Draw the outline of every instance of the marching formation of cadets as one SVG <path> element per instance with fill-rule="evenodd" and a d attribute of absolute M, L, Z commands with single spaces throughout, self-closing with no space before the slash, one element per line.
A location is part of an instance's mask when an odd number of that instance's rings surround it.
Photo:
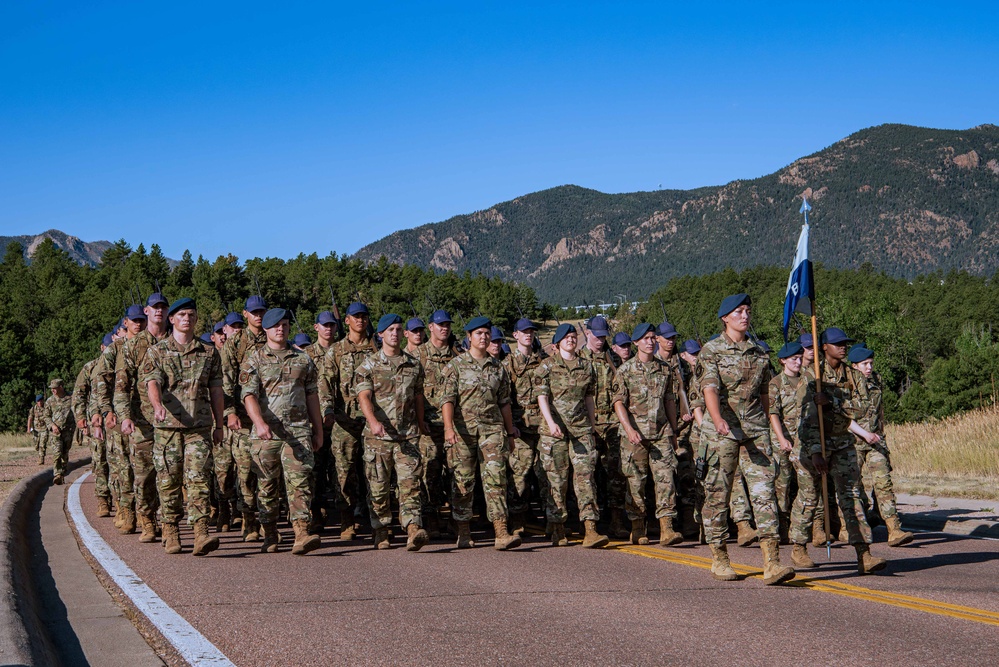
<path fill-rule="evenodd" d="M 434 311 L 427 322 L 386 313 L 373 328 L 364 303 L 350 303 L 342 323 L 328 310 L 316 317 L 317 341 L 290 332 L 291 313 L 254 296 L 199 338 L 196 303 L 185 297 L 170 304 L 159 292 L 128 308 L 118 327 L 103 338 L 100 356 L 83 366 L 71 395 L 56 378 L 47 401 L 38 395 L 27 422 L 43 461 L 47 446 L 55 450 L 54 484 L 63 484 L 67 452 L 77 432 L 92 449 L 99 517 L 111 517 L 122 534 L 140 533 L 140 542 L 161 542 L 167 554 L 181 554 L 180 520 L 194 527 L 193 555 L 205 555 L 219 547 L 218 533 L 239 529 L 245 542 L 259 542 L 262 553 L 281 550 L 280 522 L 283 516 L 294 530 L 293 554 L 308 554 L 336 524 L 340 541 L 355 540 L 362 521 L 370 525 L 374 548 L 391 549 L 394 512 L 411 552 L 436 539 L 450 539 L 459 548 L 475 547 L 471 525 L 476 515 L 491 522 L 496 550 L 513 550 L 530 537 L 525 529 L 541 512 L 552 545 L 601 548 L 612 538 L 648 545 L 650 519 L 663 547 L 694 539 L 711 547 L 715 579 L 736 580 L 727 551 L 731 525 L 739 547 L 759 542 L 765 560 L 764 583 L 775 584 L 794 578 L 794 569 L 781 563 L 779 544 L 790 544 L 794 567 L 815 568 L 806 547 L 837 539 L 855 546 L 860 574 L 881 570 L 887 562 L 870 554 L 871 518 L 885 522 L 891 547 L 910 542 L 896 510 L 884 433 L 881 381 L 872 368 L 874 353 L 836 327 L 823 331 L 817 347 L 808 333 L 778 350 L 779 371 L 773 371 L 768 347 L 750 335 L 751 298 L 743 293 L 724 298 L 718 311 L 722 332 L 704 343 L 683 341 L 668 321 L 613 334 L 601 315 L 589 320 L 582 331 L 564 322 L 543 346 L 530 319 L 517 320 L 509 346 L 501 330 L 481 315 L 467 322 L 459 345 L 447 311 Z M 822 503 L 822 474 L 829 475 L 829 508 Z M 820 354 L 821 391 L 816 391 L 814 355 Z M 826 535 L 824 513 L 835 527 Z M 864 489 L 864 469 L 874 482 Z"/>

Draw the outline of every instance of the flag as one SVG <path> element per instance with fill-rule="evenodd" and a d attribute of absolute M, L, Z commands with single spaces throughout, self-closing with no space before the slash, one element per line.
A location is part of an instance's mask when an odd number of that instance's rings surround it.
<path fill-rule="evenodd" d="M 812 302 L 815 298 L 812 266 L 808 256 L 809 223 L 805 222 L 802 227 L 788 282 L 784 309 L 783 330 L 785 342 L 788 340 L 788 329 L 794 312 L 800 312 L 808 316 L 812 315 Z M 802 213 L 811 208 L 805 200 L 802 206 Z"/>

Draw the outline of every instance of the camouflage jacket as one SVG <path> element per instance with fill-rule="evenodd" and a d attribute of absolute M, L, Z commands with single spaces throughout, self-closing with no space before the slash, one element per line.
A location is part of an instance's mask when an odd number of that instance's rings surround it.
<path fill-rule="evenodd" d="M 285 350 L 274 350 L 265 345 L 250 354 L 241 366 L 239 378 L 243 400 L 247 396 L 254 396 L 258 402 L 262 418 L 272 430 L 273 437 L 284 440 L 289 439 L 303 440 L 311 437 L 312 427 L 307 408 L 307 397 L 318 393 L 317 383 L 318 373 L 314 363 L 306 353 L 289 345 Z M 250 438 L 256 437 L 256 425 L 251 428 Z"/>
<path fill-rule="evenodd" d="M 429 423 L 441 421 L 440 409 L 443 392 L 443 385 L 445 370 L 450 361 L 460 354 L 451 344 L 444 348 L 438 348 L 429 340 L 419 347 L 416 352 L 424 373 L 425 421 Z"/>
<path fill-rule="evenodd" d="M 337 394 L 331 389 L 338 384 L 338 380 L 333 383 L 328 382 L 330 375 L 326 367 L 327 354 L 331 348 L 324 347 L 317 341 L 303 349 L 316 366 L 317 376 L 317 385 L 320 404 L 320 411 L 323 418 L 334 414 L 334 405 Z"/>
<path fill-rule="evenodd" d="M 710 387 L 715 389 L 719 398 L 721 417 L 728 425 L 731 433 L 726 437 L 739 441 L 769 433 L 769 421 L 760 395 L 768 393 L 771 375 L 769 358 L 762 348 L 748 337 L 740 343 L 734 342 L 723 332 L 720 336 L 706 343 L 699 355 L 699 363 L 705 369 L 698 386 L 702 394 Z M 702 425 L 705 431 L 714 432 L 714 423 L 707 414 Z"/>
<path fill-rule="evenodd" d="M 519 351 L 519 347 L 515 347 L 502 363 L 511 381 L 511 405 L 512 415 L 515 423 L 524 424 L 532 428 L 537 428 L 542 420 L 537 403 L 537 395 L 535 391 L 534 372 L 544 360 L 548 358 L 544 351 L 537 352 L 533 350 L 526 356 Z"/>
<path fill-rule="evenodd" d="M 247 327 L 236 332 L 234 336 L 227 339 L 220 356 L 223 376 L 224 408 L 224 415 L 237 414 L 244 429 L 250 427 L 249 418 L 245 411 L 241 396 L 242 391 L 238 380 L 241 367 L 250 354 L 266 344 L 266 336 L 262 329 L 259 334 L 255 334 Z"/>
<path fill-rule="evenodd" d="M 339 379 L 338 390 L 339 395 L 334 404 L 335 415 L 338 421 L 345 421 L 355 423 L 364 418 L 360 410 L 354 390 L 355 371 L 368 355 L 372 354 L 375 350 L 372 338 L 367 339 L 358 344 L 353 343 L 348 336 L 333 344 L 327 353 L 326 363 L 336 370 Z"/>
<path fill-rule="evenodd" d="M 585 404 L 586 397 L 593 397 L 596 385 L 596 373 L 592 362 L 577 356 L 573 362 L 568 362 L 562 358 L 561 354 L 557 354 L 544 360 L 534 371 L 534 395 L 547 397 L 553 419 L 566 436 L 570 435 L 577 437 L 593 432 Z M 547 421 L 541 418 L 540 433 L 551 436 Z"/>
<path fill-rule="evenodd" d="M 96 358 L 84 364 L 75 381 L 72 397 L 72 409 L 78 420 L 83 419 L 89 422 L 93 414 L 94 397 L 93 386 L 95 376 L 94 369 L 100 359 Z"/>
<path fill-rule="evenodd" d="M 167 414 L 166 420 L 154 424 L 155 428 L 175 430 L 197 430 L 212 429 L 213 417 L 209 388 L 223 387 L 223 380 L 220 356 L 214 346 L 205 344 L 197 338 L 182 347 L 171 335 L 148 350 L 140 372 L 139 383 L 155 381 L 159 384 L 162 402 Z"/>
<path fill-rule="evenodd" d="M 117 360 L 126 342 L 127 338 L 119 338 L 106 348 L 99 358 L 96 368 L 97 382 L 91 387 L 96 395 L 97 410 L 103 415 L 109 413 L 114 413 L 114 395 L 116 382 L 115 369 L 117 365 Z"/>
<path fill-rule="evenodd" d="M 451 402 L 454 406 L 454 422 L 456 429 L 468 433 L 478 429 L 479 434 L 505 430 L 501 407 L 511 403 L 511 385 L 509 377 L 501 362 L 489 356 L 480 361 L 468 353 L 456 357 L 450 361 L 445 371 L 441 405 Z"/>
<path fill-rule="evenodd" d="M 863 377 L 866 384 L 866 395 L 859 397 L 856 422 L 863 428 L 877 435 L 884 436 L 883 387 L 881 376 L 875 371 L 870 378 Z"/>
<path fill-rule="evenodd" d="M 135 424 L 137 429 L 148 438 L 152 438 L 153 409 L 148 397 L 145 383 L 138 383 L 139 372 L 150 348 L 165 339 L 169 333 L 158 339 L 146 329 L 124 343 L 121 353 L 117 356 L 115 372 L 114 409 L 119 420 L 131 419 Z"/>
<path fill-rule="evenodd" d="M 614 388 L 614 403 L 621 402 L 629 413 L 637 430 L 647 440 L 655 440 L 674 435 L 674 430 L 668 418 L 667 406 L 672 403 L 675 409 L 675 379 L 669 371 L 668 364 L 655 356 L 647 363 L 642 363 L 637 355 L 621 365 L 616 372 Z"/>
<path fill-rule="evenodd" d="M 46 431 L 46 426 L 44 414 L 45 407 L 43 401 L 41 404 L 33 403 L 32 407 L 29 411 L 29 422 L 32 429 L 36 432 L 40 433 Z"/>
<path fill-rule="evenodd" d="M 800 405 L 797 400 L 797 388 L 800 381 L 800 376 L 791 377 L 782 372 L 772 378 L 769 385 L 769 414 L 777 416 L 783 426 L 783 437 L 793 442 L 797 441 L 801 414 Z"/>
<path fill-rule="evenodd" d="M 616 369 L 621 363 L 620 359 L 607 348 L 602 353 L 596 353 L 584 346 L 578 353 L 579 358 L 586 360 L 593 366 L 595 377 L 594 398 L 597 424 L 617 423 L 613 407 L 614 385 L 614 380 Z"/>
<path fill-rule="evenodd" d="M 47 431 L 53 426 L 58 427 L 62 433 L 75 428 L 75 419 L 72 407 L 73 398 L 71 394 L 66 394 L 61 398 L 54 395 L 49 396 L 44 405 L 43 416 L 43 421 Z"/>
<path fill-rule="evenodd" d="M 423 401 L 424 385 L 424 370 L 417 358 L 406 352 L 391 358 L 381 350 L 365 358 L 355 372 L 354 390 L 358 396 L 365 391 L 370 392 L 376 418 L 384 425 L 386 433 L 378 439 L 392 441 L 408 440 L 420 436 L 417 414 L 417 401 Z M 364 434 L 371 438 L 370 427 L 365 423 Z"/>
<path fill-rule="evenodd" d="M 850 422 L 860 416 L 861 406 L 867 395 L 867 382 L 863 374 L 844 363 L 835 371 L 824 359 L 820 363 L 820 371 L 822 375 L 822 389 L 830 399 L 830 404 L 822 408 L 825 437 L 852 441 L 852 434 L 849 430 Z M 813 399 L 816 387 L 814 367 L 810 366 L 802 371 L 796 394 L 796 400 L 801 410 L 801 417 L 799 429 L 799 439 L 808 449 L 810 454 L 821 453 L 820 431 L 818 425 L 818 411 Z"/>

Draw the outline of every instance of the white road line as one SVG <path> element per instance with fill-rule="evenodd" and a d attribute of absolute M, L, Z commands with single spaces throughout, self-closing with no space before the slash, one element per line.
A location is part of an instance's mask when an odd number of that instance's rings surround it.
<path fill-rule="evenodd" d="M 87 472 L 74 482 L 69 489 L 67 501 L 69 512 L 84 546 L 137 608 L 190 664 L 200 666 L 235 667 L 233 663 L 213 644 L 167 604 L 130 569 L 91 525 L 84 514 L 80 502 L 80 484 L 91 474 Z"/>

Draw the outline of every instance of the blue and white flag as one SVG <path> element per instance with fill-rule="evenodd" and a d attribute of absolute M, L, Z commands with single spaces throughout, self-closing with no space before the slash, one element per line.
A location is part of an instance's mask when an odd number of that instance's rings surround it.
<path fill-rule="evenodd" d="M 799 238 L 794 259 L 789 277 L 784 308 L 783 331 L 786 342 L 788 338 L 788 329 L 794 312 L 800 312 L 810 317 L 812 313 L 812 302 L 815 297 L 812 265 L 809 259 L 808 250 L 809 231 L 810 227 L 807 221 L 807 212 L 812 209 L 805 199 L 800 210 L 806 217 Z"/>

